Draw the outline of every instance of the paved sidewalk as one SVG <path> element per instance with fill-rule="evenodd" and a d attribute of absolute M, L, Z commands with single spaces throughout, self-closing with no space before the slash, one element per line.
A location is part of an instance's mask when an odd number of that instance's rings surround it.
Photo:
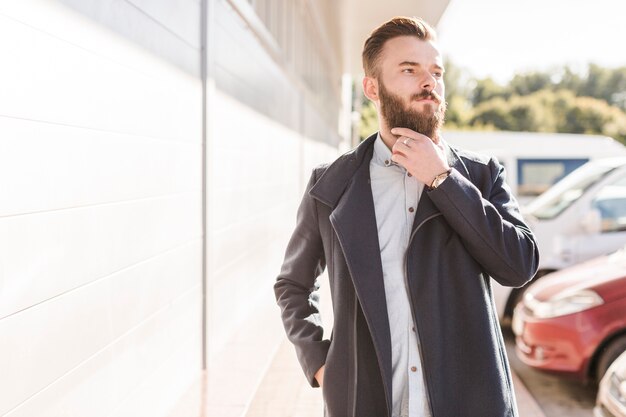
<path fill-rule="evenodd" d="M 245 416 L 246 417 L 323 417 L 322 390 L 318 388 L 312 388 L 306 380 L 297 360 L 295 351 L 291 344 L 285 339 L 274 358 Z"/>
<path fill-rule="evenodd" d="M 323 411 L 321 389 L 314 389 L 310 387 L 304 377 L 296 358 L 295 351 L 286 339 L 281 345 L 255 395 L 245 417 L 323 417 Z M 546 417 L 538 405 L 519 378 L 513 373 L 513 380 L 519 411 L 520 417 Z"/>

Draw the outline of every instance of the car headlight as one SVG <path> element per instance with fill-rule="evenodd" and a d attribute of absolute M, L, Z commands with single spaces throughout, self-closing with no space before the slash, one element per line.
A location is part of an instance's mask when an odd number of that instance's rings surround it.
<path fill-rule="evenodd" d="M 530 311 L 534 317 L 543 319 L 562 316 L 579 312 L 604 304 L 604 300 L 595 292 L 589 289 L 581 290 L 560 293 L 548 300 L 544 301 L 537 300 L 530 292 L 524 295 L 524 304 Z"/>

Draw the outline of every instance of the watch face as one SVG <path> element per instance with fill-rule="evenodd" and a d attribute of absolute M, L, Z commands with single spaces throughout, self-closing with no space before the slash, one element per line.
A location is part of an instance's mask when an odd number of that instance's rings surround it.
<path fill-rule="evenodd" d="M 450 172 L 449 171 L 436 176 L 432 184 L 431 188 L 436 188 L 449 176 Z"/>

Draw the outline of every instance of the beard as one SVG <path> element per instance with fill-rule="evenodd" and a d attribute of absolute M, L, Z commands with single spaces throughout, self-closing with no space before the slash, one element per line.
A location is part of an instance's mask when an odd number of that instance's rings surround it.
<path fill-rule="evenodd" d="M 444 124 L 446 108 L 446 104 L 437 93 L 426 90 L 411 96 L 410 101 L 428 98 L 433 100 L 437 107 L 433 112 L 430 108 L 428 104 L 424 104 L 425 110 L 421 112 L 410 107 L 410 104 L 406 105 L 401 97 L 387 90 L 380 78 L 379 83 L 380 111 L 389 129 L 401 127 L 410 129 L 431 138 L 434 142 L 438 140 L 438 132 Z"/>

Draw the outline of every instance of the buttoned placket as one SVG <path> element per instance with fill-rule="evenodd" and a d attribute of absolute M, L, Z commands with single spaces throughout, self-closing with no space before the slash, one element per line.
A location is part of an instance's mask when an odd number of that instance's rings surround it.
<path fill-rule="evenodd" d="M 424 409 L 424 402 L 421 395 L 414 395 L 417 393 L 424 392 L 424 386 L 422 377 L 421 360 L 417 350 L 413 349 L 408 349 L 408 388 L 409 396 L 407 416 L 421 416 Z M 406 209 L 406 236 L 405 245 L 408 251 L 408 243 L 416 211 L 420 196 L 419 182 L 407 171 L 404 179 L 407 211 Z M 409 346 L 418 346 L 418 340 L 410 309 L 407 313 L 409 317 L 407 321 L 409 327 L 407 330 Z M 407 287 L 407 297 L 410 297 L 410 295 Z"/>
<path fill-rule="evenodd" d="M 406 327 L 406 345 L 415 348 L 409 348 L 403 361 L 406 365 L 404 371 L 407 385 L 401 403 L 399 414 L 394 413 L 392 417 L 410 417 L 417 416 L 421 417 L 430 414 L 426 411 L 424 394 L 425 388 L 422 372 L 421 360 L 418 349 L 418 340 L 411 311 L 407 307 L 404 323 Z M 380 146 L 380 152 L 374 154 L 384 166 L 383 170 L 387 171 L 390 181 L 402 181 L 404 206 L 403 227 L 395 230 L 400 233 L 399 237 L 403 248 L 407 251 L 412 227 L 417 210 L 417 206 L 424 186 L 418 181 L 403 167 L 390 159 L 390 153 Z M 408 300 L 410 296 L 408 288 L 404 287 L 404 292 Z M 390 179 L 395 176 L 395 180 Z"/>

